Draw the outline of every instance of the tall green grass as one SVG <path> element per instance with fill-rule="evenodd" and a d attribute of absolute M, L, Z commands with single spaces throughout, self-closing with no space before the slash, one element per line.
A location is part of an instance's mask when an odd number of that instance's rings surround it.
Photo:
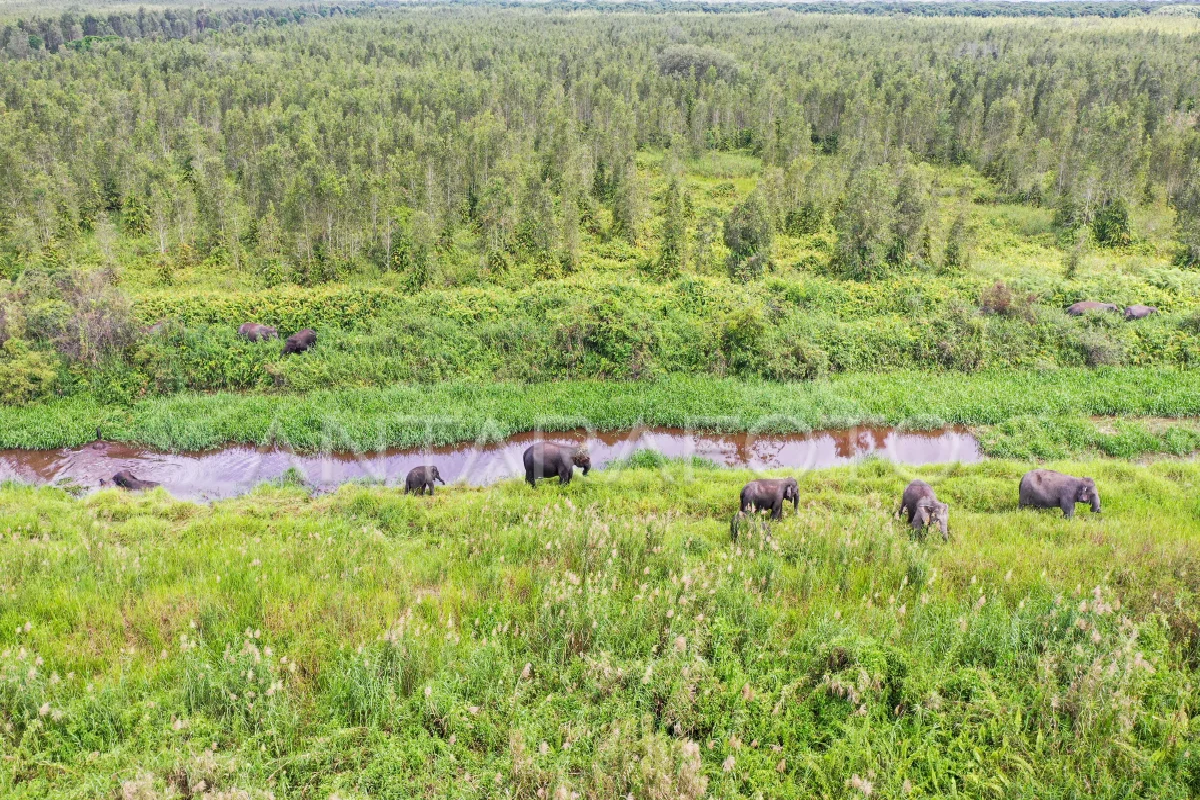
<path fill-rule="evenodd" d="M 55 489 L 0 487 L 0 795 L 17 798 L 221 796 L 258 798 L 579 797 L 1127 797 L 1186 798 L 1199 790 L 1196 564 L 1200 562 L 1200 466 L 1173 461 L 1142 467 L 1110 461 L 1054 465 L 1098 480 L 1104 514 L 1017 511 L 1015 487 L 1025 465 L 1000 461 L 908 471 L 874 460 L 858 467 L 802 474 L 802 508 L 769 528 L 746 526 L 737 544 L 729 542 L 728 521 L 747 473 L 673 465 L 594 472 L 564 488 L 511 481 L 486 489 L 452 487 L 424 499 L 377 487 L 349 487 L 319 499 L 285 486 L 204 507 L 174 501 L 160 491 L 137 497 L 108 492 L 77 501 Z M 915 538 L 890 515 L 900 491 L 914 474 L 927 478 L 951 505 L 951 542 Z"/>
<path fill-rule="evenodd" d="M 527 430 L 560 430 L 583 427 L 614 431 L 642 424 L 730 431 L 800 431 L 874 423 L 931 428 L 945 424 L 994 425 L 1022 415 L 1131 415 L 1168 417 L 1200 414 L 1200 372 L 1163 369 L 1108 368 L 1095 370 L 987 371 L 973 374 L 914 372 L 852 375 L 801 383 L 774 383 L 678 376 L 639 382 L 571 381 L 535 384 L 450 382 L 434 385 L 316 391 L 299 395 L 185 394 L 143 400 L 129 405 L 104 405 L 83 397 L 21 407 L 0 407 L 0 447 L 59 448 L 92 441 L 98 426 L 104 439 L 136 442 L 163 449 L 203 449 L 229 442 L 278 443 L 301 448 L 369 449 L 497 439 Z"/>

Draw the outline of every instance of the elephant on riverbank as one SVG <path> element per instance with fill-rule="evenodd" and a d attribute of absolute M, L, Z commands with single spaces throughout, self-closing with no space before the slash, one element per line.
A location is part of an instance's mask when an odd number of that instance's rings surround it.
<path fill-rule="evenodd" d="M 1019 507 L 1049 508 L 1056 507 L 1061 508 L 1064 518 L 1073 519 L 1076 503 L 1089 503 L 1093 513 L 1100 513 L 1101 509 L 1100 497 L 1094 480 L 1089 477 L 1074 477 L 1047 469 L 1034 469 L 1026 473 L 1020 481 L 1019 490 Z"/>
<path fill-rule="evenodd" d="M 1092 311 L 1118 312 L 1122 310 L 1115 304 L 1086 301 L 1073 304 L 1066 309 L 1066 313 L 1072 316 L 1080 316 Z"/>
<path fill-rule="evenodd" d="M 437 467 L 432 465 L 426 466 L 416 466 L 406 475 L 405 486 L 405 494 L 414 493 L 421 495 L 425 494 L 434 495 L 434 482 L 445 485 L 445 481 L 441 477 Z"/>
<path fill-rule="evenodd" d="M 741 491 L 739 501 L 739 509 L 732 519 L 730 527 L 731 538 L 736 540 L 741 522 L 746 518 L 747 514 L 770 510 L 770 520 L 781 520 L 784 503 L 791 500 L 794 510 L 798 510 L 799 488 L 795 478 L 780 478 L 778 479 L 757 479 L 746 484 Z"/>
<path fill-rule="evenodd" d="M 128 470 L 121 470 L 112 477 L 111 482 L 101 479 L 100 484 L 102 486 L 114 485 L 120 488 L 130 491 L 140 491 L 153 488 L 161 485 L 157 482 L 140 479 L 135 476 Z"/>
<path fill-rule="evenodd" d="M 1147 317 L 1158 313 L 1157 307 L 1135 304 L 1125 308 L 1124 312 L 1125 318 L 1128 321 L 1143 319 Z"/>
<path fill-rule="evenodd" d="M 549 442 L 539 442 L 526 449 L 523 454 L 526 482 L 535 487 L 537 478 L 548 478 L 557 476 L 560 480 L 560 485 L 568 485 L 572 477 L 574 467 L 580 467 L 585 477 L 591 469 L 591 461 L 585 445 L 576 447 Z"/>
<path fill-rule="evenodd" d="M 745 485 L 741 491 L 739 510 L 743 512 L 771 510 L 771 519 L 781 519 L 784 502 L 791 500 L 794 510 L 798 510 L 798 483 L 795 478 L 781 478 L 779 479 L 757 479 Z"/>
<path fill-rule="evenodd" d="M 256 323 L 243 323 L 238 329 L 238 334 L 253 342 L 265 341 L 278 338 L 277 330 L 274 326 Z"/>
<path fill-rule="evenodd" d="M 908 484 L 903 493 L 897 515 L 903 514 L 914 532 L 923 533 L 927 526 L 936 524 L 942 535 L 943 541 L 948 540 L 948 504 L 939 501 L 932 487 L 923 480 L 915 479 Z"/>
<path fill-rule="evenodd" d="M 284 347 L 281 356 L 285 356 L 289 354 L 307 351 L 315 345 L 317 337 L 315 331 L 308 329 L 304 329 L 289 336 L 285 341 Z"/>

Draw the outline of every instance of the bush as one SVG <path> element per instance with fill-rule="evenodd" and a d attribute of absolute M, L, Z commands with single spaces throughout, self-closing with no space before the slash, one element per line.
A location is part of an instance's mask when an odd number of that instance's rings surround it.
<path fill-rule="evenodd" d="M 1121 364 L 1124 358 L 1124 347 L 1120 342 L 1116 341 L 1103 331 L 1095 329 L 1088 329 L 1080 333 L 1077 340 L 1078 348 L 1087 366 L 1092 367 L 1117 365 Z"/>
<path fill-rule="evenodd" d="M 26 341 L 10 337 L 0 348 L 0 402 L 11 405 L 25 403 L 52 394 L 58 379 L 58 360 L 51 354 L 31 349 Z"/>

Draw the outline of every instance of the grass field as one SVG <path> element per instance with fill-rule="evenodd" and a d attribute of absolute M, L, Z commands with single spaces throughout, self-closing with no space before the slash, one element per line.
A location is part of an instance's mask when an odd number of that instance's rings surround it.
<path fill-rule="evenodd" d="M 908 472 L 874 460 L 856 468 L 804 473 L 801 510 L 766 530 L 752 526 L 731 544 L 728 521 L 745 472 L 676 467 L 595 472 L 565 489 L 508 482 L 488 489 L 452 488 L 422 499 L 375 487 L 351 487 L 315 500 L 298 489 L 264 488 L 250 496 L 205 507 L 176 502 L 159 491 L 139 497 L 108 492 L 78 501 L 54 489 L 0 488 L 0 795 L 16 798 L 155 798 L 648 797 L 1190 797 L 1200 786 L 1196 681 L 1200 466 L 1175 461 L 1142 466 L 1113 461 L 1054 464 L 1099 482 L 1103 514 L 1016 511 L 1016 483 L 1026 464 L 1002 461 Z M 922 474 L 952 506 L 950 542 L 916 539 L 890 516 L 899 491 L 912 474 Z"/>
<path fill-rule="evenodd" d="M 298 448 L 364 450 L 466 441 L 495 441 L 521 431 L 585 428 L 617 431 L 641 424 L 732 431 L 785 432 L 881 423 L 929 429 L 947 424 L 995 425 L 1031 415 L 1052 420 L 1087 415 L 1178 417 L 1200 414 L 1200 372 L 1165 369 L 1108 368 L 1099 370 L 995 371 L 972 374 L 914 372 L 847 376 L 801 383 L 778 383 L 681 376 L 641 382 L 568 381 L 527 385 L 501 382 L 488 384 L 448 382 L 440 385 L 330 390 L 301 395 L 185 394 L 144 400 L 130 405 L 103 405 L 85 397 L 0 409 L 0 447 L 57 448 L 93 442 L 98 428 L 105 439 L 140 443 L 163 449 L 198 450 L 233 442 L 286 445 Z M 1087 448 L 1077 434 L 1044 422 L 1033 427 L 1001 429 L 991 437 L 998 443 L 1007 430 L 1007 450 L 996 449 L 997 454 L 1050 457 Z M 1069 445 L 1070 451 L 1044 450 Z M 1044 448 L 1021 452 L 1019 446 Z"/>

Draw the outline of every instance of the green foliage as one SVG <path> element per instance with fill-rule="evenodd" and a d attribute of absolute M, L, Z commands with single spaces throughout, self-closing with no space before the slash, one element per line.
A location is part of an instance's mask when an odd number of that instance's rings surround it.
<path fill-rule="evenodd" d="M 1114 197 L 1098 209 L 1092 221 L 1092 234 L 1097 244 L 1103 247 L 1120 247 L 1128 245 L 1131 240 L 1130 226 L 1128 206 L 1122 197 Z"/>
<path fill-rule="evenodd" d="M 23 404 L 52 394 L 58 380 L 58 361 L 53 355 L 30 348 L 29 344 L 16 338 L 10 338 L 4 342 L 0 356 L 0 402 L 7 404 Z"/>
<path fill-rule="evenodd" d="M 59 799 L 87 790 L 103 797 L 150 797 L 193 792 L 262 799 L 285 789 L 299 796 L 423 796 L 432 781 L 517 796 L 764 797 L 944 795 L 1116 796 L 1134 773 L 1153 797 L 1188 797 L 1194 773 L 1188 712 L 1195 700 L 1196 607 L 1189 587 L 1198 541 L 1194 499 L 1200 470 L 1192 463 L 1061 462 L 1055 469 L 1096 478 L 1104 500 L 1103 515 L 1017 511 L 1015 487 L 1028 462 L 902 470 L 883 462 L 800 474 L 801 508 L 729 542 L 729 517 L 749 473 L 677 464 L 596 472 L 549 497 L 514 480 L 486 489 L 448 487 L 433 498 L 406 497 L 396 488 L 350 486 L 320 498 L 290 487 L 263 487 L 247 497 L 201 506 L 176 502 L 160 491 L 134 496 L 108 491 L 78 500 L 55 488 L 0 487 L 0 580 L 6 594 L 0 612 L 0 737 L 10 768 L 0 772 L 0 794 Z M 889 513 L 910 478 L 926 478 L 953 508 L 950 546 L 916 540 Z"/>
<path fill-rule="evenodd" d="M 762 197 L 756 190 L 733 209 L 724 222 L 723 234 L 724 242 L 730 253 L 727 264 L 727 270 L 732 280 L 746 281 L 760 276 L 771 266 L 771 251 L 774 234 L 773 225 Z"/>

